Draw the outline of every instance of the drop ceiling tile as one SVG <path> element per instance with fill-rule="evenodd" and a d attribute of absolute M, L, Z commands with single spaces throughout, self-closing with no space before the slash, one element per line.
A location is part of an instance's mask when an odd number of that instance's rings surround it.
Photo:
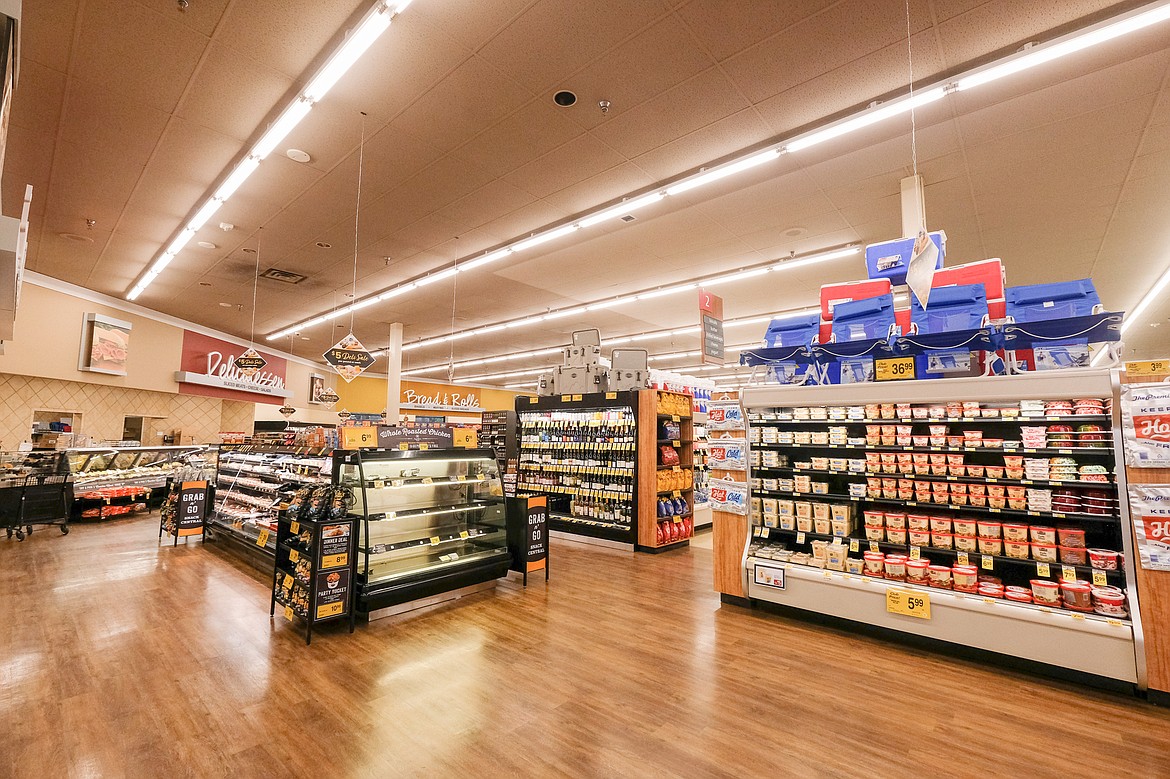
<path fill-rule="evenodd" d="M 30 61 L 38 62 L 48 68 L 62 73 L 66 72 L 72 51 L 73 32 L 80 10 L 78 3 L 55 2 L 51 3 L 23 3 L 21 9 L 21 70 Z M 62 41 L 70 42 L 62 46 Z"/>
<path fill-rule="evenodd" d="M 637 33 L 663 16 L 666 9 L 657 4 L 616 0 L 600 0 L 584 3 L 573 0 L 539 0 L 480 50 L 480 54 L 503 72 L 511 74 L 532 93 L 541 94 L 561 87 L 561 82 L 612 47 Z"/>
<path fill-rule="evenodd" d="M 575 214 L 590 211 L 600 205 L 650 186 L 656 181 L 633 163 L 626 162 L 584 179 L 577 183 L 545 196 L 544 201 L 565 212 Z M 616 229 L 623 224 L 619 220 L 590 229 Z M 646 217 L 642 211 L 634 215 L 640 219 Z"/>
<path fill-rule="evenodd" d="M 778 259 L 787 255 L 796 241 L 788 232 L 797 226 L 806 231 L 799 237 L 803 240 L 814 239 L 820 236 L 835 234 L 841 231 L 850 229 L 850 222 L 840 213 L 834 209 L 816 212 L 784 214 L 782 218 L 759 223 L 755 229 L 744 231 L 741 236 L 743 241 L 765 259 Z"/>
<path fill-rule="evenodd" d="M 60 118 L 65 91 L 66 77 L 63 73 L 32 61 L 22 61 L 19 70 L 19 82 L 13 94 L 9 126 L 36 130 L 50 135 L 54 134 Z"/>
<path fill-rule="evenodd" d="M 771 134 L 768 125 L 762 121 L 754 108 L 745 108 L 674 140 L 668 142 L 634 158 L 633 162 L 657 180 L 672 178 L 711 161 L 734 153 L 767 139 Z"/>
<path fill-rule="evenodd" d="M 275 108 L 283 103 L 294 81 L 287 76 L 264 66 L 246 53 L 231 49 L 222 43 L 212 42 L 209 46 L 198 76 L 193 82 L 176 113 L 180 117 L 237 140 L 242 145 L 245 141 L 259 138 L 263 131 L 265 117 L 275 118 Z"/>
<path fill-rule="evenodd" d="M 737 0 L 694 0 L 681 5 L 677 14 L 687 25 L 706 50 L 719 60 L 727 59 L 746 48 L 807 19 L 832 5 L 834 0 L 791 0 L 744 3 Z"/>
<path fill-rule="evenodd" d="M 216 31 L 215 39 L 236 50 L 250 53 L 253 57 L 293 79 L 301 79 L 306 69 L 326 51 L 343 41 L 347 30 L 356 25 L 365 9 L 369 7 L 368 0 L 336 0 L 329 2 L 314 0 L 249 0 L 249 2 L 233 2 Z"/>
<path fill-rule="evenodd" d="M 31 214 L 38 217 L 44 214 L 49 187 L 55 138 L 32 130 L 14 126 L 8 129 L 4 160 L 3 195 L 1 199 L 5 216 L 20 216 L 26 184 L 33 184 L 34 190 Z"/>
<path fill-rule="evenodd" d="M 438 210 L 437 215 L 461 227 L 459 231 L 476 228 L 536 200 L 532 195 L 499 179 L 497 179 L 472 193 Z"/>
<path fill-rule="evenodd" d="M 479 57 L 471 57 L 394 119 L 390 125 L 409 131 L 445 152 L 449 152 L 474 137 L 484 127 L 492 124 L 516 110 L 528 101 L 531 95 L 514 82 L 504 77 Z"/>
<path fill-rule="evenodd" d="M 113 91 L 131 100 L 164 112 L 173 111 L 183 93 L 189 79 L 195 72 L 208 40 L 176 19 L 177 14 L 155 10 L 139 3 L 119 0 L 93 0 L 86 4 L 73 62 L 85 62 L 85 69 L 71 68 L 71 75 L 88 83 L 86 87 Z M 129 69 L 126 63 L 135 63 Z"/>
<path fill-rule="evenodd" d="M 485 129 L 454 152 L 458 157 L 469 160 L 498 176 L 502 176 L 582 135 L 583 130 L 568 117 L 565 109 L 542 97 L 536 97 L 497 123 Z"/>
<path fill-rule="evenodd" d="M 544 226 L 561 220 L 567 217 L 569 213 L 541 199 L 520 208 L 483 226 L 482 232 L 502 242 L 531 233 Z"/>
<path fill-rule="evenodd" d="M 875 3 L 864 0 L 846 0 L 787 29 L 727 60 L 724 65 L 729 77 L 750 101 L 756 103 L 893 45 L 901 43 L 904 66 L 906 26 L 903 3 Z M 914 34 L 920 33 L 928 27 L 930 17 L 927 0 L 911 0 Z M 916 71 L 921 74 L 928 72 L 924 63 L 916 63 Z M 863 93 L 858 99 L 869 97 Z"/>
<path fill-rule="evenodd" d="M 622 156 L 592 134 L 584 134 L 524 165 L 504 177 L 507 182 L 538 197 L 543 197 L 625 162 Z"/>
<path fill-rule="evenodd" d="M 122 205 L 130 196 L 141 172 L 139 168 L 125 164 L 109 155 L 94 154 L 90 147 L 59 141 L 54 157 L 51 189 L 45 195 L 49 214 L 55 219 L 68 221 L 74 226 L 65 228 L 77 232 L 86 219 L 96 219 L 103 229 L 112 229 L 120 214 Z"/>
<path fill-rule="evenodd" d="M 107 157 L 107 164 L 139 169 L 144 167 L 163 133 L 167 120 L 167 114 L 131 99 L 119 92 L 113 92 L 78 79 L 70 79 L 67 83 L 65 104 L 60 131 L 61 142 L 84 147 L 91 157 Z"/>
<path fill-rule="evenodd" d="M 506 28 L 510 22 L 533 4 L 533 0 L 495 0 L 491 3 L 455 4 L 441 0 L 415 0 L 410 9 L 410 14 L 403 17 L 402 24 L 413 20 L 408 17 L 417 15 L 426 19 L 465 48 L 477 50 Z"/>
<path fill-rule="evenodd" d="M 621 154 L 632 158 L 708 125 L 746 108 L 747 104 L 720 69 L 713 67 L 667 91 L 617 116 L 594 129 L 593 134 Z"/>
<path fill-rule="evenodd" d="M 207 37 L 211 37 L 223 20 L 224 13 L 230 4 L 232 0 L 199 0 L 198 8 L 189 8 L 187 12 L 181 12 L 174 15 L 178 22 Z M 168 12 L 170 8 L 170 3 L 164 3 Z"/>

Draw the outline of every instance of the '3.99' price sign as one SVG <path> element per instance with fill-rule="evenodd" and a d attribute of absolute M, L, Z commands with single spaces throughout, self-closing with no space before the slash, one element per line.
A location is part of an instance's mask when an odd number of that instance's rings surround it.
<path fill-rule="evenodd" d="M 876 359 L 874 363 L 876 381 L 906 380 L 915 378 L 915 361 L 913 357 L 903 357 L 899 358 Z"/>
<path fill-rule="evenodd" d="M 887 590 L 886 606 L 888 612 L 895 613 L 927 620 L 931 619 L 929 594 L 896 590 Z"/>

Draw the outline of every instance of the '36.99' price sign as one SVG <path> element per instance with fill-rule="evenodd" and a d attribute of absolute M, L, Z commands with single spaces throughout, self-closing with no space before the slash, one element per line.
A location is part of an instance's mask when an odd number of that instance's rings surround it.
<path fill-rule="evenodd" d="M 915 378 L 915 361 L 913 357 L 902 357 L 898 358 L 876 359 L 874 363 L 876 381 L 906 380 Z"/>

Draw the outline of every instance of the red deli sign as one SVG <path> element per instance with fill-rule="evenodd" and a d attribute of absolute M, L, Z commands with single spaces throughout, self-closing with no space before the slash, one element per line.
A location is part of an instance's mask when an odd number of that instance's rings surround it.
<path fill-rule="evenodd" d="M 286 387 L 287 360 L 268 353 L 258 352 L 266 362 L 263 369 L 248 376 L 234 363 L 249 348 L 191 331 L 184 331 L 180 370 L 174 375 L 182 393 L 252 402 L 265 402 L 281 405 L 294 393 Z"/>

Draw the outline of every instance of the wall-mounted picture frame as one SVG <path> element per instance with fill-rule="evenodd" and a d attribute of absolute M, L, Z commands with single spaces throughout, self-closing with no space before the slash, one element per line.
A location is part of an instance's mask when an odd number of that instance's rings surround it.
<path fill-rule="evenodd" d="M 88 313 L 84 316 L 78 369 L 84 371 L 120 376 L 127 376 L 127 365 L 129 353 L 132 323 L 95 313 Z"/>
<path fill-rule="evenodd" d="M 316 405 L 326 405 L 321 396 L 326 387 L 324 375 L 315 373 L 310 373 L 309 382 L 309 402 Z"/>

